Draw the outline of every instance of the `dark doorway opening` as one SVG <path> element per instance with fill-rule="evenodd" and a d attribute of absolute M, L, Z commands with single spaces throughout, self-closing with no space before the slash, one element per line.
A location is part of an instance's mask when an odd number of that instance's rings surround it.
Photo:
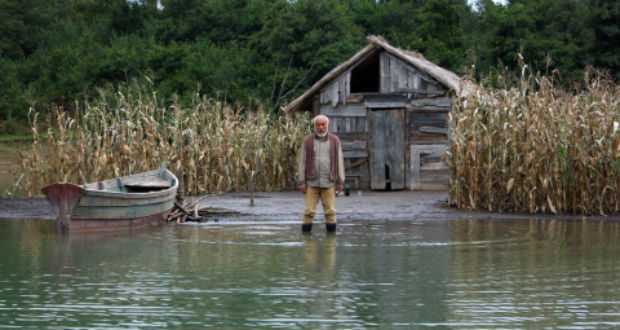
<path fill-rule="evenodd" d="M 385 164 L 385 177 L 386 183 L 385 190 L 390 191 L 391 189 L 390 172 L 390 166 L 387 164 Z"/>
<path fill-rule="evenodd" d="M 375 52 L 367 57 L 365 60 L 352 69 L 351 73 L 350 92 L 353 93 L 375 93 L 379 92 L 380 84 L 380 59 L 379 52 Z"/>

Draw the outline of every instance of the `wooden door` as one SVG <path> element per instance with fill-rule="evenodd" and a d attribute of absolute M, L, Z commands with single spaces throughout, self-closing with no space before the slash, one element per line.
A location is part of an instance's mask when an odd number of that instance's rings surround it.
<path fill-rule="evenodd" d="M 404 116 L 404 109 L 388 109 L 384 110 L 369 110 L 369 129 L 368 134 L 369 138 L 370 174 L 370 189 L 403 189 L 405 186 L 405 151 Z"/>

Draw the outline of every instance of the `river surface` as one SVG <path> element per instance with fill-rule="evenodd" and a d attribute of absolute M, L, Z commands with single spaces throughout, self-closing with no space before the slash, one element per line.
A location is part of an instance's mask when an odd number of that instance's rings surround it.
<path fill-rule="evenodd" d="M 355 222 L 340 224 L 336 235 L 326 235 L 321 223 L 316 224 L 311 236 L 301 235 L 299 223 L 261 221 L 240 223 L 172 224 L 138 231 L 99 235 L 57 235 L 50 220 L 0 219 L 0 329 L 93 329 L 256 328 L 309 329 L 620 329 L 620 222 L 543 220 L 515 221 L 468 220 L 413 222 Z"/>

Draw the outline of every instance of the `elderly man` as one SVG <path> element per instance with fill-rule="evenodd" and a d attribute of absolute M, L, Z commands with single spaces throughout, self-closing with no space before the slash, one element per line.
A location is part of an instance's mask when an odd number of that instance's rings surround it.
<path fill-rule="evenodd" d="M 300 160 L 298 164 L 299 189 L 305 194 L 305 207 L 302 225 L 302 232 L 309 233 L 312 227 L 312 222 L 316 213 L 316 207 L 319 199 L 321 200 L 325 217 L 326 228 L 327 232 L 335 232 L 336 228 L 335 195 L 337 186 L 338 193 L 342 193 L 345 177 L 345 173 L 343 156 L 339 138 L 328 132 L 329 120 L 326 115 L 318 115 L 313 119 L 314 133 L 305 137 L 302 144 Z"/>

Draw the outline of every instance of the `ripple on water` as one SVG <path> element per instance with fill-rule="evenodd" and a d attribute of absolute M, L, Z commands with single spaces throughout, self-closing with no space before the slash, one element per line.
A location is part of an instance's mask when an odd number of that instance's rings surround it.
<path fill-rule="evenodd" d="M 316 230 L 310 235 L 301 235 L 298 223 L 249 221 L 244 223 L 168 226 L 149 232 L 115 236 L 102 240 L 50 238 L 22 228 L 12 229 L 10 236 L 0 223 L 0 328 L 60 328 L 64 329 L 107 328 L 283 328 L 292 329 L 315 328 L 479 329 L 512 328 L 620 328 L 617 276 L 620 271 L 620 230 L 615 225 L 599 224 L 594 228 L 575 223 L 556 222 L 552 227 L 536 222 L 521 221 L 352 224 L 341 226 L 337 235 L 326 235 L 324 230 Z"/>

